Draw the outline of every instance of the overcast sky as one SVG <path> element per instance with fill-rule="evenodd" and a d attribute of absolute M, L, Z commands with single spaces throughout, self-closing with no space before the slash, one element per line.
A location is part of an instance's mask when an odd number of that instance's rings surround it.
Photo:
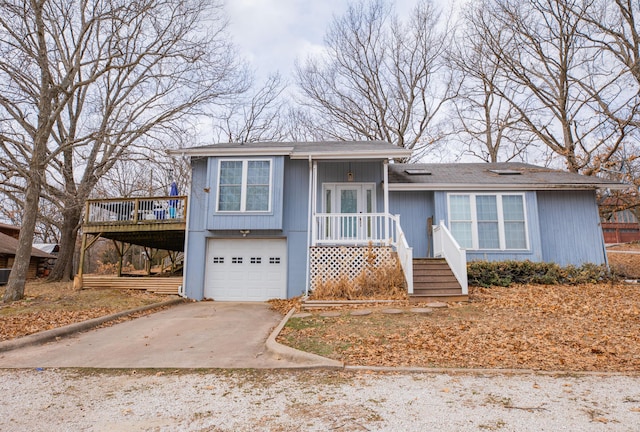
<path fill-rule="evenodd" d="M 286 78 L 290 78 L 296 58 L 304 59 L 308 54 L 322 49 L 323 37 L 334 14 L 339 16 L 344 14 L 348 4 L 348 0 L 226 0 L 226 8 L 230 21 L 229 30 L 235 43 L 256 73 L 258 77 L 266 77 L 271 73 L 279 71 Z M 415 4 L 415 0 L 395 0 L 397 13 L 402 16 Z"/>

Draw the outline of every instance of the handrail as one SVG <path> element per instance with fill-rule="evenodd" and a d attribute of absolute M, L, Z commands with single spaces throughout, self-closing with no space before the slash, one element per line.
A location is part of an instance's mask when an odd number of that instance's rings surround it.
<path fill-rule="evenodd" d="M 413 250 L 409 245 L 400 224 L 400 215 L 389 215 L 388 221 L 393 221 L 396 234 L 397 235 L 395 244 L 396 252 L 405 276 L 408 294 L 413 294 L 414 289 L 413 282 Z"/>
<path fill-rule="evenodd" d="M 461 248 L 442 220 L 438 225 L 433 226 L 434 257 L 445 258 L 454 275 L 461 286 L 463 295 L 468 295 L 468 289 L 466 251 Z"/>
<path fill-rule="evenodd" d="M 186 217 L 187 201 L 187 196 L 160 196 L 156 197 L 115 198 L 87 200 L 85 219 L 85 224 L 134 224 L 150 222 L 184 222 Z"/>

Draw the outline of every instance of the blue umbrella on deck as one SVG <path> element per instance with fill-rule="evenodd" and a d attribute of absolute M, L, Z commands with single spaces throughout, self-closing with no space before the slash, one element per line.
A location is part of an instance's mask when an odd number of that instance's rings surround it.
<path fill-rule="evenodd" d="M 171 199 L 170 201 L 169 199 L 169 214 L 170 218 L 175 218 L 176 216 L 176 210 L 178 206 L 179 200 L 175 199 Z M 177 183 L 174 180 L 171 185 L 170 190 L 169 196 L 177 196 L 179 195 Z"/>

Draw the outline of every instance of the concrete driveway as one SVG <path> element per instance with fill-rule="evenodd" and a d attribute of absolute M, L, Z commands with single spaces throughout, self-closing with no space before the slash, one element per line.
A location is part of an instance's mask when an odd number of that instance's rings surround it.
<path fill-rule="evenodd" d="M 265 342 L 274 328 L 281 322 L 283 316 L 271 310 L 266 303 L 196 302 L 180 304 L 153 314 L 107 327 L 72 335 L 57 341 L 0 353 L 0 367 L 8 368 L 55 367 L 130 368 L 276 368 L 322 366 L 313 361 L 302 359 L 290 360 L 266 350 Z"/>

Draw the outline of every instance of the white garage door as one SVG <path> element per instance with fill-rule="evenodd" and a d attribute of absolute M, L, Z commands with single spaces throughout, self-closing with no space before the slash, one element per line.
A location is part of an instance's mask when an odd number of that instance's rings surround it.
<path fill-rule="evenodd" d="M 286 276 L 287 272 L 286 255 L 286 239 L 208 239 L 207 250 L 204 297 L 220 301 L 263 301 L 275 298 L 286 298 Z"/>

